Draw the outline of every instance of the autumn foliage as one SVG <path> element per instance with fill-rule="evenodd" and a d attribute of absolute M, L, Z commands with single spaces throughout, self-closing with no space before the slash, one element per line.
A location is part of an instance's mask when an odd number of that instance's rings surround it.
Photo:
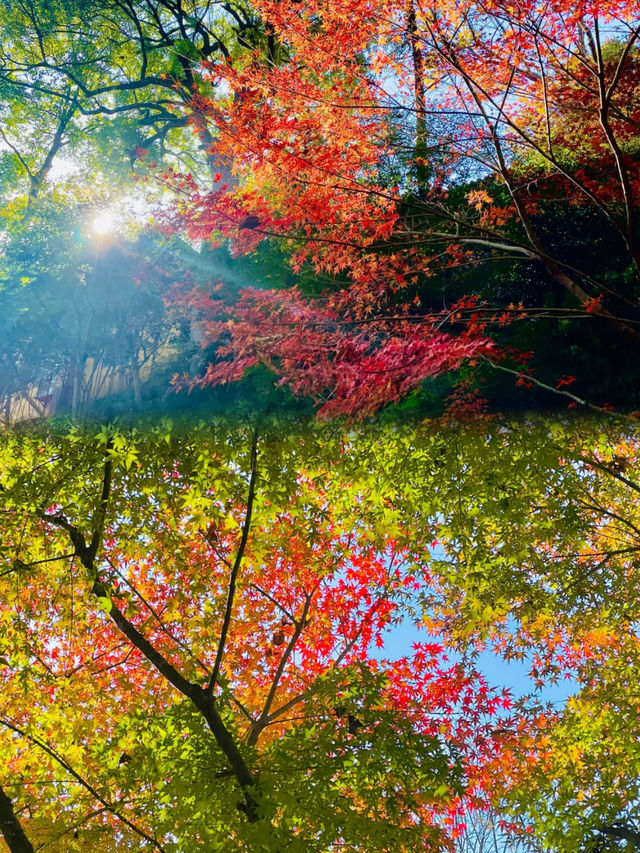
<path fill-rule="evenodd" d="M 5 552 L 1 732 L 7 788 L 31 814 L 27 827 L 33 842 L 75 850 L 87 843 L 110 850 L 115 840 L 133 850 L 149 842 L 159 850 L 191 850 L 204 843 L 242 850 L 266 841 L 274 849 L 339 849 L 347 843 L 365 844 L 372 850 L 427 849 L 450 843 L 466 809 L 482 806 L 488 795 L 485 768 L 502 749 L 492 734 L 493 719 L 510 707 L 507 694 L 492 690 L 473 666 L 448 660 L 443 644 L 427 635 L 395 659 L 380 652 L 385 631 L 406 616 L 409 603 L 430 579 L 424 568 L 409 561 L 403 525 L 387 526 L 385 505 L 365 482 L 337 483 L 316 460 L 313 443 L 306 461 L 296 455 L 304 446 L 219 429 L 215 435 L 196 429 L 183 438 L 158 431 L 143 437 L 114 434 L 24 437 L 8 441 L 3 490 Z M 349 460 L 348 450 L 332 443 L 333 452 Z M 52 822 L 60 829 L 54 839 L 46 829 Z M 357 510 L 346 514 L 350 494 Z M 41 795 L 48 784 L 54 796 Z"/>
<path fill-rule="evenodd" d="M 34 847 L 114 849 L 197 850 L 203 844 L 229 849 L 339 850 L 359 845 L 378 851 L 449 849 L 478 813 L 497 814 L 503 832 L 514 841 L 530 833 L 556 851 L 633 831 L 637 808 L 627 793 L 636 784 L 637 640 L 637 437 L 627 424 L 605 436 L 595 423 L 550 424 L 542 419 L 525 423 L 486 421 L 464 431 L 446 422 L 343 433 L 337 424 L 314 432 L 264 424 L 261 433 L 220 423 L 207 427 L 57 432 L 39 427 L 2 435 L 2 575 L 0 748 L 5 769 L 0 784 Z M 489 651 L 497 682 L 498 662 L 517 662 L 529 686 L 514 693 L 490 685 L 482 672 Z M 547 705 L 550 688 L 570 695 Z"/>
<path fill-rule="evenodd" d="M 568 318 L 600 321 L 637 347 L 638 227 L 637 114 L 638 23 L 631 3 L 541 5 L 534 2 L 460 6 L 444 2 L 429 10 L 412 1 L 400 3 L 255 3 L 269 36 L 266 45 L 210 65 L 203 73 L 213 86 L 212 97 L 196 96 L 193 107 L 215 138 L 210 151 L 231 172 L 214 174 L 214 189 L 192 187 L 180 212 L 180 226 L 194 240 L 228 240 L 236 253 L 250 252 L 264 239 L 286 245 L 294 271 L 312 270 L 327 286 L 320 295 L 247 292 L 240 300 L 212 301 L 190 294 L 207 342 L 220 340 L 221 350 L 200 384 L 235 381 L 254 363 L 265 363 L 294 393 L 310 395 L 325 405 L 324 412 L 368 412 L 407 393 L 427 378 L 490 355 L 494 362 L 502 358 L 497 325 L 507 307 L 485 302 L 484 323 L 462 315 L 428 290 L 433 277 L 447 280 L 448 271 L 506 256 L 537 267 L 547 290 L 536 303 L 521 306 L 524 318 L 563 298 Z M 595 262 L 573 258 L 572 234 L 549 234 L 544 223 L 545 212 L 573 204 L 577 230 L 586 212 L 593 216 L 626 270 L 615 283 Z"/>
<path fill-rule="evenodd" d="M 640 638 L 640 438 L 634 413 L 612 417 L 607 396 L 595 400 L 601 420 L 498 415 L 482 394 L 488 376 L 507 376 L 513 393 L 546 392 L 574 407 L 590 403 L 589 381 L 600 369 L 600 389 L 636 376 L 640 321 L 640 17 L 631 0 L 435 0 L 261 0 L 212 3 L 195 0 L 22 0 L 11 7 L 1 58 L 0 184 L 8 188 L 0 267 L 7 428 L 0 432 L 0 847 L 8 852 L 309 853 L 473 853 L 473 826 L 485 826 L 495 847 L 530 853 L 621 853 L 640 847 Z M 135 243 L 114 232 L 89 252 L 83 217 L 106 188 L 75 186 L 92 168 L 106 185 L 115 174 L 105 163 L 115 135 L 125 156 L 126 186 L 119 209 L 162 196 L 153 224 L 174 242 L 144 232 Z M 246 381 L 240 422 L 212 414 L 211 395 L 193 393 L 207 423 L 169 421 L 169 373 L 175 389 L 195 392 L 255 378 L 312 400 L 324 419 L 309 426 L 295 404 L 274 414 L 280 394 L 256 402 Z M 157 418 L 81 423 L 83 405 L 104 367 L 141 409 L 145 383 L 163 382 Z M 64 386 L 73 420 L 12 423 L 12 395 L 32 396 L 40 415 Z M 448 414 L 427 419 L 418 395 L 424 387 Z M 399 419 L 365 417 L 412 395 Z M 59 151 L 70 153 L 69 176 L 51 179 Z"/>

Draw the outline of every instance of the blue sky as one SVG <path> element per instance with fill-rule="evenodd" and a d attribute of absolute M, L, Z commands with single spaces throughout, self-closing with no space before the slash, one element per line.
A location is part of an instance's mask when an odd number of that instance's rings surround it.
<path fill-rule="evenodd" d="M 510 690 L 514 700 L 537 691 L 537 699 L 542 702 L 551 702 L 557 707 L 561 706 L 578 688 L 573 680 L 561 680 L 555 684 L 549 684 L 538 690 L 528 672 L 529 664 L 525 661 L 507 661 L 499 655 L 491 651 L 484 651 L 479 654 L 476 660 L 476 666 L 485 677 L 490 685 L 497 688 L 506 688 Z M 399 625 L 393 626 L 384 636 L 384 646 L 379 649 L 372 649 L 373 657 L 394 659 L 410 654 L 412 650 L 412 644 L 416 642 L 442 642 L 442 638 L 435 637 L 419 629 L 410 619 L 406 619 Z M 455 653 L 450 653 L 451 660 L 455 659 Z"/>

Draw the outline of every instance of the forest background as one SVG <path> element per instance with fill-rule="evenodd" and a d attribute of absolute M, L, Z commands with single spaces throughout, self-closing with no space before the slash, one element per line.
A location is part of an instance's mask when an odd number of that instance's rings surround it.
<path fill-rule="evenodd" d="M 169 0 L 13 0 L 5 15 L 0 53 L 0 180 L 4 199 L 0 285 L 2 435 L 1 716 L 0 830 L 11 853 L 40 849 L 277 850 L 638 850 L 637 694 L 638 406 L 640 23 L 634 3 L 498 1 L 474 4 L 328 0 L 248 3 Z M 528 668 L 533 690 L 521 698 L 483 676 L 477 663 L 486 652 Z M 570 699 L 545 702 L 558 680 L 569 684 Z M 411 638 L 391 655 L 389 635 Z"/>

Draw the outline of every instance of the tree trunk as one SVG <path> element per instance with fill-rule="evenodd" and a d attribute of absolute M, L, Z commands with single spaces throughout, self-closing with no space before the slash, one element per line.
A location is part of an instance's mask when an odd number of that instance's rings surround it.
<path fill-rule="evenodd" d="M 34 849 L 26 835 L 19 820 L 14 811 L 12 802 L 0 786 L 0 831 L 11 853 L 35 853 Z"/>
<path fill-rule="evenodd" d="M 426 95 L 424 77 L 424 58 L 417 27 L 417 21 L 414 0 L 410 0 L 407 4 L 407 27 L 411 49 L 414 77 L 414 95 L 416 108 L 415 121 L 415 140 L 414 155 L 418 197 L 424 200 L 428 192 L 430 169 L 427 158 Z"/>

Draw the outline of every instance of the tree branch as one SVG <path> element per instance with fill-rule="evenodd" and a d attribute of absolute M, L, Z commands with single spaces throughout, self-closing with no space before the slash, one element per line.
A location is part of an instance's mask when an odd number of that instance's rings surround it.
<path fill-rule="evenodd" d="M 106 511 L 111 488 L 113 462 L 112 457 L 110 452 L 113 447 L 113 440 L 108 438 L 105 448 L 105 459 L 103 473 L 102 488 L 99 506 L 96 516 L 96 521 L 89 548 L 89 553 L 92 560 L 95 559 L 101 541 L 106 519 Z"/>
<path fill-rule="evenodd" d="M 256 822 L 260 819 L 255 798 L 256 780 L 240 751 L 234 737 L 225 724 L 215 704 L 214 698 L 198 685 L 189 681 L 170 663 L 124 615 L 111 599 L 109 585 L 100 579 L 94 557 L 81 532 L 60 515 L 48 515 L 41 510 L 37 512 L 38 517 L 65 530 L 75 548 L 75 553 L 87 570 L 89 577 L 94 579 L 92 590 L 96 598 L 108 601 L 106 608 L 109 616 L 116 626 L 168 682 L 183 695 L 191 700 L 207 722 L 217 744 L 225 756 L 244 794 L 243 810 L 250 822 Z"/>
<path fill-rule="evenodd" d="M 208 696 L 212 695 L 219 676 L 228 632 L 231 620 L 233 604 L 237 579 L 248 540 L 254 501 L 257 475 L 257 451 L 258 433 L 254 432 L 252 442 L 250 464 L 250 478 L 245 517 L 242 530 L 242 535 L 231 572 L 230 577 L 225 611 L 218 648 L 210 681 L 205 691 Z"/>
<path fill-rule="evenodd" d="M 118 809 L 102 797 L 96 789 L 73 768 L 68 761 L 53 748 L 36 736 L 28 733 L 6 718 L 0 717 L 0 724 L 28 740 L 42 750 L 61 766 L 95 798 L 107 810 L 138 835 L 153 844 L 160 853 L 167 853 L 158 841 L 122 815 Z M 33 849 L 30 843 L 28 847 L 10 847 L 11 853 L 33 853 Z"/>
<path fill-rule="evenodd" d="M 313 592 L 306 596 L 305 603 L 299 619 L 295 620 L 295 630 L 282 656 L 273 679 L 261 713 L 257 721 L 252 725 L 247 741 L 249 745 L 255 745 L 269 718 L 269 713 L 276 695 L 278 687 L 288 661 L 305 626 L 313 595 Z"/>

